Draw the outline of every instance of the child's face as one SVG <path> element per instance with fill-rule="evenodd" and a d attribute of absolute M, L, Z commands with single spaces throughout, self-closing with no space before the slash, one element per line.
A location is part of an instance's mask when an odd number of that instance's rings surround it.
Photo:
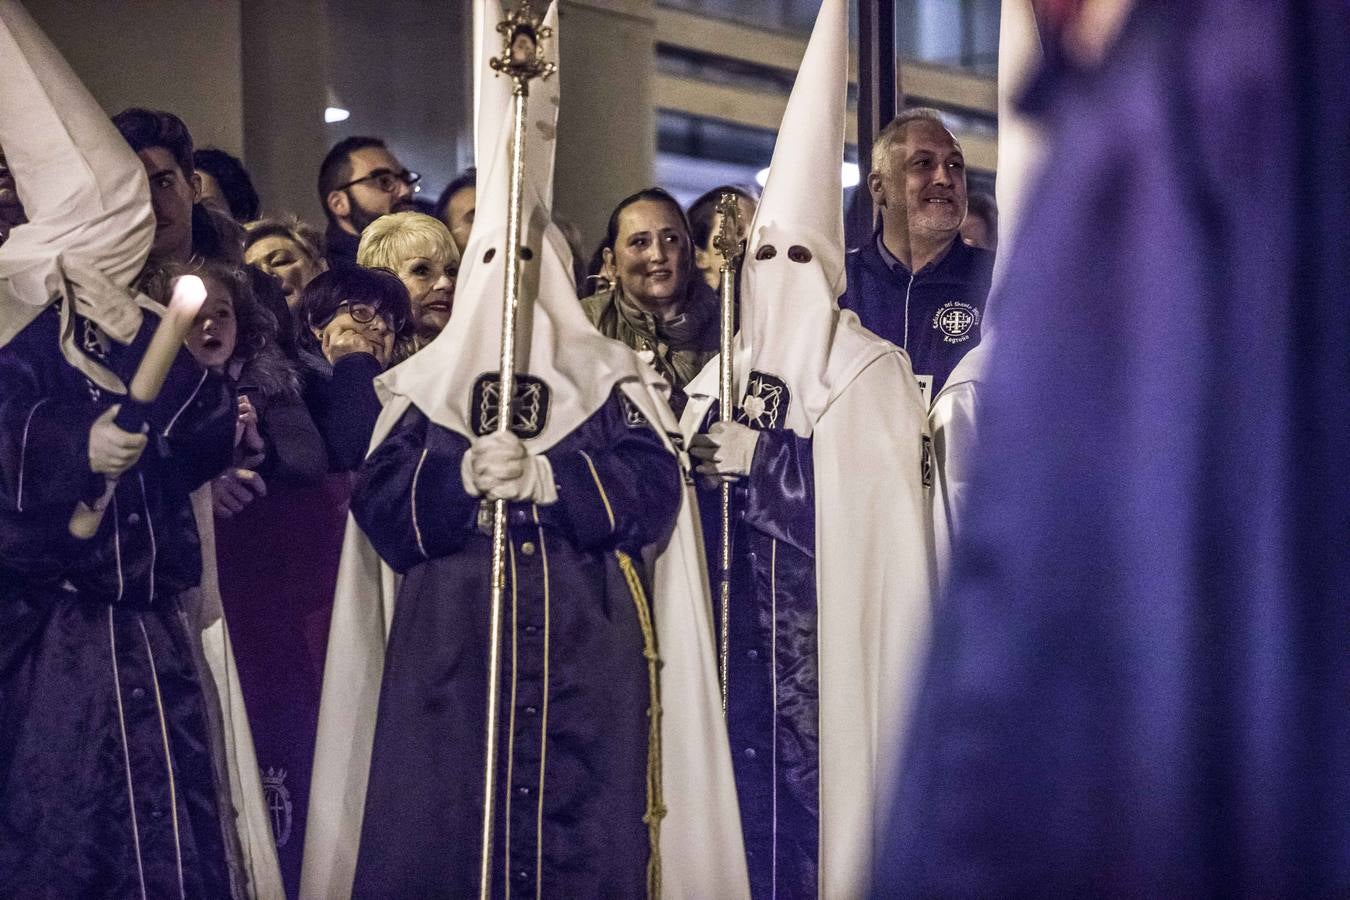
<path fill-rule="evenodd" d="M 234 352 L 237 338 L 237 327 L 231 295 L 227 289 L 214 277 L 202 276 L 207 290 L 206 298 L 185 341 L 188 350 L 202 366 L 220 372 Z"/>

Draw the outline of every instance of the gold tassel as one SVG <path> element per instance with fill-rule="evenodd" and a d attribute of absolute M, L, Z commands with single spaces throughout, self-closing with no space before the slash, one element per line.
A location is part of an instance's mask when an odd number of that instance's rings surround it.
<path fill-rule="evenodd" d="M 647 768 L 647 809 L 644 819 L 648 827 L 650 848 L 647 874 L 649 898 L 659 898 L 661 894 L 661 868 L 659 844 L 661 820 L 666 814 L 662 791 L 661 714 L 658 667 L 659 657 L 649 602 L 638 571 L 630 556 L 620 551 L 614 552 L 634 602 L 644 642 L 643 655 L 647 661 L 649 685 L 649 738 Z"/>

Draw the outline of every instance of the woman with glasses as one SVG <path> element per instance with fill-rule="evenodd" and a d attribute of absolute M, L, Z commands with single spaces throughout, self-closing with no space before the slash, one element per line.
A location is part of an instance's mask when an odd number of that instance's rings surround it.
<path fill-rule="evenodd" d="M 401 361 L 433 341 L 449 321 L 460 260 L 460 254 L 448 229 L 442 222 L 430 216 L 413 212 L 400 212 L 381 217 L 364 230 L 358 247 L 357 261 L 361 266 L 383 268 L 395 273 L 407 289 L 411 305 L 412 332 L 408 344 L 395 350 L 395 361 Z"/>
<path fill-rule="evenodd" d="M 381 407 L 372 381 L 393 362 L 398 346 L 407 341 L 411 330 L 409 296 L 404 284 L 388 270 L 346 266 L 321 273 L 303 290 L 297 310 L 301 326 L 301 359 L 306 368 L 306 400 L 328 447 L 330 471 L 347 473 L 360 465 Z"/>

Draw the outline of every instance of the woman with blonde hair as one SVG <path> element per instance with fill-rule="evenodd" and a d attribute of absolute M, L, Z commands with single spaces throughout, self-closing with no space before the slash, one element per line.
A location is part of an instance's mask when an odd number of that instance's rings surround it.
<path fill-rule="evenodd" d="M 362 267 L 385 268 L 395 273 L 408 289 L 411 305 L 412 338 L 395 350 L 395 362 L 405 359 L 431 342 L 449 322 L 460 261 L 460 254 L 447 227 L 436 218 L 417 212 L 400 212 L 379 217 L 363 231 L 358 248 L 357 261 Z"/>

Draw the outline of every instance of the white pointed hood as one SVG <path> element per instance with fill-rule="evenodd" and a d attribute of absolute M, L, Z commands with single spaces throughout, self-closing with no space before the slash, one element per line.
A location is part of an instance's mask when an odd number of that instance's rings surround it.
<path fill-rule="evenodd" d="M 649 380 L 638 360 L 627 348 L 600 335 L 588 322 L 577 299 L 569 247 L 550 215 L 560 83 L 556 75 L 530 82 L 522 223 L 522 269 L 517 337 L 518 396 L 525 396 L 516 422 L 528 424 L 522 436 L 534 452 L 543 452 L 575 429 L 607 401 L 617 383 Z M 478 132 L 497 135 L 479 149 L 492 155 L 479 161 L 477 215 L 461 266 L 453 313 L 444 331 L 430 345 L 376 381 L 385 399 L 405 396 L 437 424 L 470 437 L 484 430 L 483 422 L 493 413 L 501 334 L 501 310 L 505 276 L 506 213 L 509 193 L 511 120 L 509 87 L 504 94 L 498 86 L 509 79 L 483 70 L 478 91 Z M 557 4 L 550 6 L 543 23 L 553 28 L 555 37 L 544 44 L 549 60 L 557 63 Z M 535 383 L 543 383 L 534 395 L 528 393 Z"/>
<path fill-rule="evenodd" d="M 493 150 L 501 123 L 509 119 L 511 107 L 511 83 L 509 78 L 497 74 L 491 67 L 490 60 L 500 48 L 500 39 L 495 27 L 502 18 L 501 0 L 475 0 L 473 17 L 475 66 L 474 73 L 474 141 L 477 191 L 482 191 L 488 174 L 485 169 L 494 156 Z"/>
<path fill-rule="evenodd" d="M 819 896 L 865 896 L 875 837 L 883 833 L 890 783 L 928 630 L 932 571 L 931 499 L 923 477 L 926 408 L 904 351 L 865 330 L 855 315 L 836 306 L 844 285 L 841 173 L 847 79 L 847 0 L 823 0 L 779 133 L 768 180 L 751 232 L 742 274 L 741 322 L 735 363 L 743 420 L 758 428 L 788 429 L 811 439 L 819 691 Z M 716 359 L 686 388 L 691 400 L 681 420 L 687 436 L 698 428 L 717 393 Z"/>
<path fill-rule="evenodd" d="M 68 361 L 102 387 L 117 394 L 126 392 L 120 380 L 84 355 L 73 338 L 68 316 L 72 308 L 101 326 L 110 337 L 129 344 L 141 322 L 141 304 L 129 287 L 144 263 L 153 238 L 155 222 L 144 167 L 63 58 L 22 7 L 10 0 L 0 0 L 0 139 L 29 220 L 15 229 L 0 250 L 0 347 L 5 345 L 56 299 L 65 298 L 62 350 Z"/>
<path fill-rule="evenodd" d="M 744 898 L 749 895 L 730 753 L 719 705 L 707 586 L 691 487 L 670 537 L 663 547 L 653 548 L 654 615 L 661 658 L 661 777 L 666 810 L 659 832 L 663 896 Z M 536 418 L 537 434 L 525 440 L 533 452 L 545 451 L 601 408 L 617 385 L 667 440 L 678 428 L 666 403 L 667 384 L 624 345 L 600 336 L 584 317 L 571 277 L 570 250 L 549 217 L 559 78 L 530 84 L 523 246 L 533 251 L 523 266 L 518 364 L 522 378 L 535 377 L 549 386 L 549 406 Z M 300 897 L 335 900 L 350 896 L 359 844 L 387 638 L 393 617 L 399 582 L 349 516 L 334 605 L 319 722 Z M 511 117 L 509 81 L 488 68 L 500 9 L 498 0 L 475 0 L 479 26 L 476 100 L 478 216 L 463 260 L 454 310 L 447 328 L 430 345 L 376 381 L 385 404 L 370 444 L 377 447 L 412 404 L 438 424 L 472 438 L 477 432 L 471 390 L 485 376 L 493 382 L 498 368 Z M 544 20 L 556 36 L 545 47 L 556 62 L 557 11 L 551 7 Z"/>
<path fill-rule="evenodd" d="M 756 248 L 770 242 L 759 230 L 768 227 L 782 228 L 787 236 L 811 238 L 812 268 L 819 268 L 831 288 L 837 287 L 844 270 L 844 234 L 841 179 L 846 133 L 848 63 L 848 3 L 844 0 L 823 0 L 784 114 L 765 186 L 753 224 L 750 252 L 745 269 L 749 273 Z M 779 246 L 778 252 L 785 254 L 788 246 Z"/>
<path fill-rule="evenodd" d="M 869 364 L 891 347 L 863 329 L 854 314 L 840 311 L 836 302 L 844 287 L 844 240 L 841 175 L 845 137 L 848 66 L 848 0 L 824 0 L 784 115 L 763 195 L 751 228 L 742 273 L 741 325 L 736 362 L 737 394 L 751 423 L 764 427 L 786 427 L 808 437 L 833 398 Z M 690 387 L 689 393 L 716 394 L 716 369 L 710 366 Z"/>

